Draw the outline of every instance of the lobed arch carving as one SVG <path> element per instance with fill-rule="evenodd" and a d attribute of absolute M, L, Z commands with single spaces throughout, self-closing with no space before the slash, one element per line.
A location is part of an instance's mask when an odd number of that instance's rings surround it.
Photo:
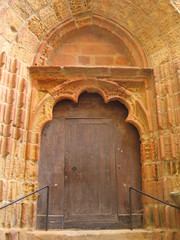
<path fill-rule="evenodd" d="M 116 68 L 112 69 L 107 67 L 66 67 L 62 68 L 58 67 L 36 67 L 31 67 L 30 70 L 33 88 L 32 95 L 30 117 L 29 131 L 35 133 L 40 134 L 43 127 L 46 123 L 52 119 L 52 113 L 54 105 L 59 101 L 65 99 L 69 99 L 76 103 L 81 93 L 85 91 L 93 93 L 97 93 L 101 95 L 105 103 L 116 100 L 125 105 L 128 110 L 128 116 L 126 121 L 134 125 L 138 130 L 141 137 L 153 131 L 152 111 L 151 96 L 151 69 L 129 68 L 128 70 L 129 74 L 127 78 L 127 68 Z"/>

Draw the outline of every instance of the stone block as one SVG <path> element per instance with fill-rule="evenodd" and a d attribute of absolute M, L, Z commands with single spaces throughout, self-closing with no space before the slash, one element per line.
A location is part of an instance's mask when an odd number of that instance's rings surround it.
<path fill-rule="evenodd" d="M 76 23 L 78 27 L 79 28 L 83 28 L 83 27 L 91 25 L 91 16 L 85 16 L 81 17 L 77 17 L 76 19 Z"/>
<path fill-rule="evenodd" d="M 6 240 L 5 235 L 5 231 L 4 230 L 0 230 L 0 240 Z"/>
<path fill-rule="evenodd" d="M 78 63 L 81 65 L 90 65 L 91 64 L 91 60 L 89 56 L 79 56 L 78 59 Z"/>
<path fill-rule="evenodd" d="M 33 11 L 29 4 L 26 0 L 11 0 L 10 3 L 10 4 L 17 12 L 23 19 L 27 19 L 33 12 Z"/>
<path fill-rule="evenodd" d="M 27 0 L 30 6 L 31 6 L 34 11 L 35 11 L 41 8 L 47 4 L 48 3 L 47 0 L 42 0 L 38 1 L 34 0 Z"/>
<path fill-rule="evenodd" d="M 65 55 L 61 54 L 63 55 L 56 54 L 58 55 L 54 54 L 52 59 L 51 62 L 52 65 L 58 65 L 62 66 L 67 65 L 77 65 L 77 61 L 75 56 L 73 55 Z"/>
<path fill-rule="evenodd" d="M 130 65 L 130 59 L 129 61 L 128 57 L 124 56 L 120 56 L 116 57 L 115 61 L 115 65 L 124 66 Z"/>
<path fill-rule="evenodd" d="M 31 50 L 32 52 L 35 51 L 39 42 L 37 38 L 25 27 L 24 27 L 18 32 L 17 39 L 17 43 L 18 43 L 24 47 L 25 48 L 27 48 Z"/>
<path fill-rule="evenodd" d="M 25 230 L 20 230 L 19 233 L 19 239 L 17 240 L 27 240 L 27 231 Z M 34 238 L 33 237 L 29 240 L 33 240 Z"/>
<path fill-rule="evenodd" d="M 24 183 L 23 186 L 23 195 L 26 195 L 36 190 L 37 190 L 38 186 L 37 188 L 37 183 L 30 183 L 32 184 L 28 183 Z M 37 200 L 38 196 L 38 192 L 37 194 L 32 195 L 25 199 L 30 200 Z"/>
<path fill-rule="evenodd" d="M 96 56 L 95 59 L 95 64 L 98 65 L 115 65 L 114 60 L 115 59 L 111 56 Z"/>
<path fill-rule="evenodd" d="M 1 21 L 0 22 L 0 33 L 4 38 L 10 42 L 13 42 L 14 41 L 16 37 L 16 33 L 12 31 L 9 27 L 10 26 L 8 26 Z"/>
<path fill-rule="evenodd" d="M 83 6 L 82 1 L 80 0 L 72 1 L 74 0 L 68 0 L 68 4 L 73 15 L 79 14 L 83 12 L 85 10 L 82 8 L 86 6 Z M 89 6 L 88 4 L 87 7 Z"/>
<path fill-rule="evenodd" d="M 167 231 L 165 234 L 165 240 L 174 240 L 174 233 L 171 231 Z"/>
<path fill-rule="evenodd" d="M 159 36 L 154 36 L 156 37 L 150 40 L 152 41 L 148 40 L 145 47 L 145 48 L 148 54 L 151 55 L 155 53 L 160 50 L 164 49 L 166 47 L 166 43 L 164 39 L 162 39 L 161 35 L 157 35 Z"/>
<path fill-rule="evenodd" d="M 118 53 L 118 51 L 117 47 L 112 44 L 104 44 L 86 43 L 88 44 L 83 44 L 82 47 L 82 54 L 99 55 L 112 55 Z"/>
<path fill-rule="evenodd" d="M 129 1 L 117 1 L 113 8 L 113 16 L 117 19 L 123 22 L 130 14 L 132 10 L 133 7 L 132 6 Z"/>
<path fill-rule="evenodd" d="M 26 24 L 26 27 L 40 39 L 46 34 L 46 30 L 45 28 L 40 21 L 36 16 L 33 16 L 29 19 L 28 20 Z"/>
<path fill-rule="evenodd" d="M 164 18 L 164 19 L 162 18 L 159 24 L 160 24 L 161 30 L 162 28 L 163 33 L 167 33 L 173 30 L 174 28 L 175 27 L 179 25 L 180 24 L 179 13 L 176 11 L 173 12 Z"/>
<path fill-rule="evenodd" d="M 142 0 L 140 4 L 139 4 L 141 8 L 142 9 L 148 13 L 151 11 L 151 8 L 152 10 L 156 3 L 154 0 L 144 0 L 143 2 Z"/>
<path fill-rule="evenodd" d="M 28 64 L 32 64 L 33 58 L 34 58 L 34 54 L 29 50 L 18 44 L 14 44 L 12 50 L 12 52 L 13 56 L 24 62 Z"/>
<path fill-rule="evenodd" d="M 170 44 L 174 44 L 174 43 L 179 41 L 179 39 L 180 27 L 176 27 L 176 25 L 173 29 L 172 27 L 172 30 L 167 33 L 168 41 Z"/>
<path fill-rule="evenodd" d="M 56 15 L 59 21 L 60 19 L 60 21 L 68 17 L 69 15 L 70 17 L 70 13 L 66 0 L 60 0 L 62 1 L 56 0 L 52 0 L 51 2 L 52 8 L 53 8 Z"/>
<path fill-rule="evenodd" d="M 3 201 L 5 199 L 6 187 L 6 181 L 5 180 L 1 180 L 0 183 L 0 201 Z"/>
<path fill-rule="evenodd" d="M 32 221 L 34 221 L 34 211 L 36 206 L 34 204 L 30 203 L 22 203 L 22 207 L 21 222 L 21 227 L 25 228 L 26 227 L 30 228 L 34 226 L 32 225 L 36 223 Z"/>
<path fill-rule="evenodd" d="M 162 231 L 158 231 L 156 232 L 155 230 L 154 234 L 154 238 L 157 240 L 163 240 L 163 231 L 161 232 Z"/>
<path fill-rule="evenodd" d="M 37 162 L 31 161 L 26 161 L 25 174 L 25 179 L 28 180 L 37 181 L 38 171 L 38 167 Z"/>
<path fill-rule="evenodd" d="M 171 228 L 171 223 L 170 212 L 170 208 L 171 207 L 167 206 L 165 208 L 165 224 L 166 228 Z"/>
<path fill-rule="evenodd" d="M 44 8 L 39 11 L 39 15 L 41 19 L 41 20 L 43 23 L 47 28 L 47 29 L 51 29 L 58 24 L 58 20 L 53 10 L 48 6 Z"/>
<path fill-rule="evenodd" d="M 22 24 L 23 22 L 22 20 L 18 15 L 17 13 L 12 7 L 6 6 L 1 10 L 0 15 L 2 20 L 3 19 L 9 26 L 13 32 L 17 32 Z"/>
<path fill-rule="evenodd" d="M 80 52 L 80 48 L 81 48 L 80 44 L 76 43 L 71 43 L 73 44 L 63 44 L 62 47 L 62 54 L 70 54 L 68 53 L 73 54 L 79 54 Z"/>
<path fill-rule="evenodd" d="M 159 206 L 156 204 L 155 206 L 154 204 L 153 211 L 154 223 L 156 227 L 159 227 L 160 226 L 159 215 Z"/>
<path fill-rule="evenodd" d="M 154 173 L 153 169 L 154 165 L 145 165 L 145 163 L 142 167 L 142 177 L 145 179 L 150 179 L 154 178 Z"/>

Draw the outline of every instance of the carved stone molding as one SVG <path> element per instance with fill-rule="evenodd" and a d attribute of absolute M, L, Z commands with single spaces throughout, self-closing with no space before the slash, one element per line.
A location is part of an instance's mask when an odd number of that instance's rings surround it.
<path fill-rule="evenodd" d="M 121 67 L 75 67 L 71 66 L 63 67 L 55 67 L 31 66 L 30 70 L 32 85 L 32 95 L 30 117 L 29 131 L 40 134 L 41 130 L 46 123 L 52 119 L 52 111 L 55 104 L 63 99 L 69 99 L 76 103 L 81 93 L 85 91 L 90 92 L 98 92 L 103 98 L 105 103 L 117 100 L 124 104 L 128 110 L 128 116 L 126 121 L 132 123 L 138 130 L 141 136 L 151 133 L 153 131 L 152 110 L 151 82 L 152 74 L 152 70 L 148 68 L 128 67 L 125 68 Z"/>
<path fill-rule="evenodd" d="M 40 44 L 36 55 L 34 59 L 34 65 L 43 66 L 48 65 L 48 61 L 49 57 L 57 46 L 70 36 L 73 32 L 78 31 L 81 29 L 91 27 L 89 28 L 96 27 L 100 29 L 98 30 L 106 31 L 116 37 L 119 41 L 119 43 L 123 43 L 126 48 L 133 54 L 134 61 L 136 66 L 143 67 L 147 66 L 147 60 L 145 55 L 139 42 L 130 33 L 126 28 L 120 25 L 109 19 L 105 18 L 99 14 L 93 14 L 93 17 L 87 17 L 86 22 L 83 16 L 83 21 L 76 21 L 73 19 L 68 19 L 64 22 L 52 30 Z"/>

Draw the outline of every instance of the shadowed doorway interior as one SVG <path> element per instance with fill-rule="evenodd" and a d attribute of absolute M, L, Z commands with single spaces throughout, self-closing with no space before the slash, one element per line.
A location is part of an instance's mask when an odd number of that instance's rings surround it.
<path fill-rule="evenodd" d="M 72 228 L 90 229 L 123 228 L 129 228 L 129 222 L 128 189 L 131 186 L 141 189 L 141 172 L 139 135 L 135 127 L 130 124 L 125 122 L 128 112 L 124 105 L 116 101 L 105 104 L 100 95 L 85 92 L 81 95 L 77 104 L 69 100 L 64 100 L 56 104 L 53 111 L 53 117 L 52 121 L 46 124 L 41 135 L 41 142 L 39 168 L 39 186 L 50 185 L 50 209 L 49 226 L 51 229 Z M 141 197 L 137 194 L 133 196 L 133 222 L 136 227 L 140 227 L 142 223 L 142 204 Z M 44 228 L 46 200 L 45 193 L 41 193 L 38 198 L 37 219 L 37 229 Z"/>

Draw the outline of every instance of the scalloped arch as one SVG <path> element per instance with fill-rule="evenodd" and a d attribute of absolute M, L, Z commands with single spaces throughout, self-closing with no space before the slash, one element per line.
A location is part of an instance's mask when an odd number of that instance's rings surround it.
<path fill-rule="evenodd" d="M 46 93 L 39 103 L 34 106 L 33 113 L 31 117 L 30 131 L 40 133 L 43 127 L 46 123 L 52 119 L 52 113 L 54 105 L 59 101 L 65 99 L 69 99 L 76 103 L 78 102 L 79 97 L 81 93 L 85 91 L 95 93 L 95 92 L 101 95 L 105 103 L 112 101 L 118 101 L 125 105 L 128 110 L 128 116 L 126 121 L 134 125 L 138 130 L 140 134 L 149 133 L 151 130 L 148 119 L 148 113 L 141 102 L 141 101 L 136 99 L 130 91 L 120 86 L 115 82 L 110 81 L 105 79 L 102 79 L 97 81 L 91 78 L 87 80 L 82 79 L 73 81 L 69 81 L 62 84 L 52 89 L 50 93 Z"/>

